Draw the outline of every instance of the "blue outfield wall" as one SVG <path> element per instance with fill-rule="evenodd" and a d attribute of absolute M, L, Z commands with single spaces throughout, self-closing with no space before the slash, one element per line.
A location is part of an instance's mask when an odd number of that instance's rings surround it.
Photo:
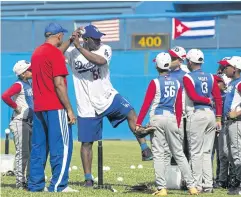
<path fill-rule="evenodd" d="M 155 57 L 158 51 L 113 51 L 112 61 L 110 66 L 111 74 L 111 80 L 115 88 L 131 103 L 138 113 L 142 104 L 149 81 L 157 75 L 154 64 L 152 61 Z M 16 76 L 12 73 L 12 68 L 16 61 L 23 59 L 30 60 L 31 56 L 31 53 L 2 53 L 1 66 L 1 94 L 16 80 Z M 214 73 L 216 72 L 218 66 L 217 61 L 226 56 L 241 55 L 241 49 L 235 49 L 203 49 L 205 56 L 205 62 L 203 66 L 204 71 Z M 130 131 L 127 122 L 122 123 L 117 129 L 113 129 L 106 119 L 104 122 L 104 126 L 103 139 L 134 139 L 134 137 Z M 1 137 L 4 137 L 4 131 L 8 126 L 12 111 L 6 104 L 1 101 Z M 68 80 L 68 89 L 71 102 L 74 108 L 76 108 L 75 96 L 71 71 Z M 73 128 L 73 135 L 76 140 L 77 137 L 77 128 L 76 124 Z M 148 115 L 145 120 L 146 124 L 148 120 Z"/>

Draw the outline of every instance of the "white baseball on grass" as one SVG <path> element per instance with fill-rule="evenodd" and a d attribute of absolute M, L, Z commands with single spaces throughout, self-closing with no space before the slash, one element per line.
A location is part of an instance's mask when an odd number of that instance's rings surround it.
<path fill-rule="evenodd" d="M 10 129 L 8 128 L 5 129 L 5 134 L 9 134 L 10 133 Z"/>
<path fill-rule="evenodd" d="M 135 165 L 131 165 L 130 167 L 131 169 L 135 169 L 136 168 Z"/>
<path fill-rule="evenodd" d="M 143 165 L 139 164 L 138 167 L 138 169 L 142 169 L 143 167 Z"/>
<path fill-rule="evenodd" d="M 117 180 L 118 181 L 122 182 L 123 180 L 123 178 L 122 177 L 118 177 Z"/>
<path fill-rule="evenodd" d="M 98 182 L 98 177 L 96 177 L 95 179 L 94 177 L 94 182 Z"/>
<path fill-rule="evenodd" d="M 106 171 L 109 171 L 110 169 L 110 167 L 108 166 L 106 166 Z"/>
<path fill-rule="evenodd" d="M 76 166 L 72 166 L 72 170 L 77 170 L 79 168 Z"/>
<path fill-rule="evenodd" d="M 114 193 L 119 192 L 117 190 L 113 188 L 113 192 L 116 192 Z"/>

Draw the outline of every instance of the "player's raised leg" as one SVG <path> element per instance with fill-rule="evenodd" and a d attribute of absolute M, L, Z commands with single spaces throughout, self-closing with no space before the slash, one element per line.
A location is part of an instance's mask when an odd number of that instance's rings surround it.
<path fill-rule="evenodd" d="M 136 137 L 136 138 L 140 145 L 142 152 L 142 160 L 144 161 L 148 161 L 153 159 L 153 156 L 151 150 L 148 146 L 146 142 L 146 139 L 144 138 L 140 138 Z M 130 128 L 132 132 L 135 132 L 135 130 L 137 118 L 136 112 L 133 110 L 131 110 L 128 115 L 127 118 L 128 123 Z"/>

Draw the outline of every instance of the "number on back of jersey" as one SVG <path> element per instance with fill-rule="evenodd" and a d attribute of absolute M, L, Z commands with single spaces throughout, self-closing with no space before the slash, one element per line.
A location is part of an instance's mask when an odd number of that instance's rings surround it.
<path fill-rule="evenodd" d="M 174 97 L 175 95 L 176 90 L 175 86 L 165 86 L 165 90 L 164 97 L 166 98 L 170 97 Z"/>
<path fill-rule="evenodd" d="M 201 84 L 201 88 L 203 93 L 206 94 L 208 93 L 208 83 L 206 82 L 202 82 Z"/>

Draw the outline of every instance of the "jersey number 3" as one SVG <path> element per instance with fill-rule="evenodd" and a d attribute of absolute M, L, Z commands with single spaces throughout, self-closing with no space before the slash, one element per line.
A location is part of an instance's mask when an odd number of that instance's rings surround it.
<path fill-rule="evenodd" d="M 164 96 L 165 98 L 170 97 L 174 97 L 175 95 L 175 90 L 176 90 L 175 86 L 165 86 L 165 92 Z"/>
<path fill-rule="evenodd" d="M 205 94 L 208 93 L 208 86 L 207 82 L 202 82 L 201 85 L 202 92 Z"/>

